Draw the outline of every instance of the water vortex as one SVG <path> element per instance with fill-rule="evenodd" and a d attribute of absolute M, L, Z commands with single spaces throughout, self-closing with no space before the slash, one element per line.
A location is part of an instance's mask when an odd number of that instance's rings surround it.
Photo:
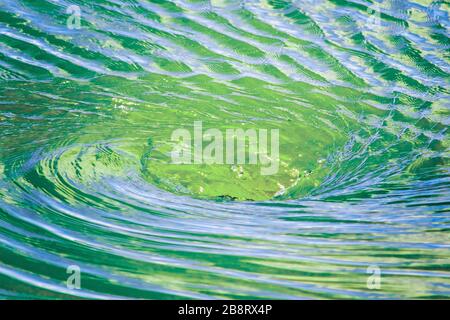
<path fill-rule="evenodd" d="M 449 3 L 442 1 L 400 0 L 383 1 L 347 0 L 284 1 L 110 0 L 2 0 L 0 10 L 0 298 L 83 298 L 214 299 L 271 298 L 282 299 L 339 298 L 450 298 L 450 273 L 449 80 Z M 280 129 L 280 171 L 274 176 L 261 176 L 255 166 L 211 165 L 174 166 L 166 161 L 172 148 L 171 133 L 178 128 L 188 128 L 201 119 L 205 128 Z M 73 290 L 66 286 L 68 265 L 81 269 L 81 289 Z M 369 266 L 381 269 L 381 288 L 372 291 L 367 284 Z"/>

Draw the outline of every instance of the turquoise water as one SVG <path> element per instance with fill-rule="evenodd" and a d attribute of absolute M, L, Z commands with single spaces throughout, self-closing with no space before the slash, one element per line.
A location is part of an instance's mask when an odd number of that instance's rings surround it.
<path fill-rule="evenodd" d="M 1 0 L 0 13 L 0 297 L 6 299 L 104 298 L 191 299 L 319 299 L 340 298 L 361 299 L 450 298 L 450 272 L 449 83 L 449 2 L 440 1 L 344 1 L 239 1 L 49 0 Z M 191 130 L 195 121 L 202 121 L 204 128 L 279 129 L 279 172 L 269 176 L 260 175 L 260 165 L 171 165 L 172 131 L 182 128 Z M 80 267 L 80 289 L 68 288 L 68 266 Z M 370 285 L 374 269 L 381 271 L 379 288 Z"/>

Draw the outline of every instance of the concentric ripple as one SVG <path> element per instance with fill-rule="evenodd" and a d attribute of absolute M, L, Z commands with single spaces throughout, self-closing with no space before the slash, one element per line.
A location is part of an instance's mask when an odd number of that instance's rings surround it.
<path fill-rule="evenodd" d="M 340 298 L 450 298 L 450 232 L 449 119 L 450 27 L 448 2 L 427 0 L 368 1 L 364 0 L 244 1 L 212 0 L 155 1 L 151 0 L 4 0 L 0 1 L 0 279 L 0 297 L 13 299 L 94 298 L 202 299 L 245 298 L 303 299 Z M 275 176 L 260 176 L 253 166 L 213 165 L 173 166 L 166 161 L 172 147 L 170 133 L 179 128 L 192 128 L 194 121 L 202 121 L 205 128 L 280 129 L 280 170 Z M 70 289 L 66 284 L 68 266 L 78 266 L 81 271 L 81 289 Z M 373 268 L 381 270 L 381 287 L 375 290 L 367 284 Z"/>

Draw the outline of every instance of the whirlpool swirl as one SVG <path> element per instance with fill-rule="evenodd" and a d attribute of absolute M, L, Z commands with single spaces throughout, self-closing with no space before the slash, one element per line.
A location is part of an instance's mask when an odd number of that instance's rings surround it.
<path fill-rule="evenodd" d="M 406 0 L 381 1 L 351 0 L 258 1 L 48 0 L 2 0 L 0 7 L 0 298 L 13 299 L 93 298 L 197 299 L 450 298 L 449 167 L 449 3 L 444 1 Z M 205 128 L 256 128 L 280 130 L 280 172 L 263 178 L 250 165 L 237 169 L 231 165 L 172 166 L 164 161 L 171 149 L 170 133 L 179 128 L 191 128 L 194 121 L 202 121 Z M 67 267 L 78 266 L 82 274 L 78 291 L 67 287 Z M 381 285 L 374 290 L 367 282 L 374 267 L 381 271 Z"/>

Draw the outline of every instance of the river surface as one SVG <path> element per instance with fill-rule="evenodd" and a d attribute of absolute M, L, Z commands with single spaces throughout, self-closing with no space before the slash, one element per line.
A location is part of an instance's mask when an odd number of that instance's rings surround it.
<path fill-rule="evenodd" d="M 339 298 L 362 299 L 450 298 L 450 177 L 449 172 L 450 74 L 449 2 L 422 0 L 369 1 L 361 0 L 267 1 L 31 0 L 0 0 L 0 299 L 136 298 L 155 299 L 320 299 Z M 179 128 L 191 130 L 197 120 L 207 129 L 279 130 L 279 170 L 274 175 L 260 175 L 261 165 L 206 164 L 176 165 L 167 160 L 174 144 L 170 135 Z M 66 284 L 73 270 L 80 270 L 80 289 Z"/>

